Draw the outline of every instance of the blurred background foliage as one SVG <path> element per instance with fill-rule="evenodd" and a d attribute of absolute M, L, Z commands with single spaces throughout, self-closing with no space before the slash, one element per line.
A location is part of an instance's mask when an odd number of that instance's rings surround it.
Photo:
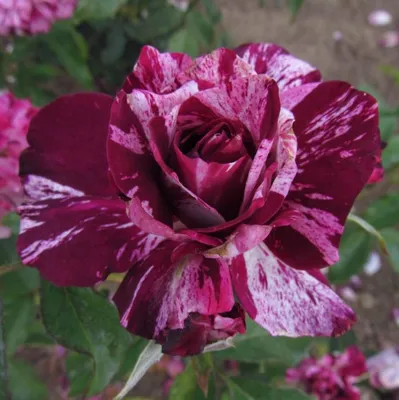
<path fill-rule="evenodd" d="M 81 0 L 73 18 L 55 24 L 49 33 L 33 36 L 1 38 L 0 87 L 9 89 L 19 97 L 29 97 L 35 105 L 42 106 L 63 94 L 86 90 L 115 94 L 132 68 L 143 44 L 152 44 L 162 51 L 184 52 L 196 56 L 222 46 L 231 46 L 228 34 L 223 28 L 221 13 L 213 0 L 172 1 L 160 0 Z M 123 381 L 132 369 L 147 341 L 129 334 L 120 327 L 115 309 L 108 303 L 107 296 L 115 281 L 94 290 L 75 288 L 61 289 L 41 280 L 35 269 L 22 268 L 15 249 L 19 222 L 17 214 L 9 214 L 4 222 L 13 232 L 12 238 L 0 240 L 0 391 L 0 399 L 7 399 L 10 393 L 15 400 L 41 400 L 53 397 L 32 365 L 38 366 L 36 359 L 29 360 L 29 349 L 46 349 L 42 356 L 52 360 L 65 358 L 65 371 L 59 374 L 65 380 L 69 397 L 85 398 L 103 393 L 107 386 Z M 235 347 L 215 354 L 210 368 L 208 357 L 202 356 L 187 362 L 187 368 L 174 382 L 170 392 L 170 399 L 265 399 L 303 400 L 310 397 L 295 390 L 280 389 L 286 368 L 292 366 L 307 354 L 320 355 L 330 351 L 341 351 L 357 341 L 353 332 L 336 339 L 300 339 L 272 338 L 254 323 L 248 321 L 248 334 L 235 338 Z M 351 278 L 361 273 L 373 253 L 399 273 L 399 137 L 397 127 L 399 104 L 390 107 L 372 87 L 362 86 L 362 90 L 372 93 L 379 100 L 381 134 L 386 146 L 383 155 L 385 178 L 381 184 L 367 187 L 360 197 L 352 218 L 348 220 L 340 250 L 341 260 L 329 270 L 328 277 L 339 288 L 346 286 Z M 302 0 L 275 1 L 282 7 L 289 7 L 293 22 L 306 1 Z M 392 66 L 383 66 L 384 71 L 399 83 L 399 70 Z M 208 381 L 208 394 L 199 389 L 197 382 Z M 236 363 L 234 368 L 225 368 L 227 359 Z M 260 0 L 261 6 L 267 6 L 267 0 Z"/>

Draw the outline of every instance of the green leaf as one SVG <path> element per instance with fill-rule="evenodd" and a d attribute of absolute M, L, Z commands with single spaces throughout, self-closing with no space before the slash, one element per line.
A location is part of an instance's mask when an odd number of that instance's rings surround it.
<path fill-rule="evenodd" d="M 369 207 L 364 215 L 364 219 L 367 221 L 377 229 L 381 230 L 381 229 L 397 225 L 399 222 L 399 193 L 391 193 L 381 197 L 377 200 Z"/>
<path fill-rule="evenodd" d="M 109 18 L 115 15 L 118 10 L 122 5 L 126 4 L 128 0 L 80 0 L 78 3 L 78 7 L 73 18 L 77 23 L 84 20 L 99 19 L 104 19 Z"/>
<path fill-rule="evenodd" d="M 2 224 L 8 226 L 11 230 L 14 235 L 19 235 L 20 218 L 18 214 L 16 213 L 9 213 L 3 217 Z"/>
<path fill-rule="evenodd" d="M 72 397 L 80 395 L 84 395 L 87 389 L 88 383 L 92 378 L 94 371 L 94 363 L 92 358 L 87 355 L 74 352 L 69 352 L 69 353 L 66 359 L 66 370 L 68 378 L 69 383 L 69 397 Z"/>
<path fill-rule="evenodd" d="M 111 64 L 115 62 L 121 58 L 124 52 L 127 42 L 123 26 L 119 24 L 114 24 L 108 32 L 107 35 L 107 39 L 105 48 L 101 51 L 101 59 L 103 63 L 107 65 Z"/>
<path fill-rule="evenodd" d="M 180 52 L 185 53 L 193 57 L 198 56 L 199 52 L 199 44 L 196 38 L 191 35 L 188 29 L 185 27 L 176 32 L 169 38 L 168 45 L 168 50 L 171 52 Z"/>
<path fill-rule="evenodd" d="M 216 24 L 220 22 L 221 18 L 221 13 L 219 9 L 215 4 L 216 3 L 212 0 L 202 0 L 202 3 L 204 7 L 206 14 L 210 19 L 213 24 Z"/>
<path fill-rule="evenodd" d="M 214 30 L 212 22 L 207 19 L 202 13 L 195 9 L 187 14 L 187 19 L 186 23 L 187 29 L 187 33 L 197 40 L 202 49 L 208 49 L 209 45 L 211 47 L 214 40 Z"/>
<path fill-rule="evenodd" d="M 151 42 L 158 38 L 171 34 L 174 30 L 178 29 L 181 25 L 183 21 L 183 13 L 173 6 L 165 6 L 157 9 L 146 18 L 133 25 L 126 27 L 126 32 L 129 37 L 142 43 L 146 43 Z"/>
<path fill-rule="evenodd" d="M 331 282 L 335 284 L 345 283 L 350 277 L 359 273 L 363 268 L 368 258 L 372 248 L 372 237 L 355 224 L 347 224 L 341 240 L 340 249 L 339 247 L 340 261 L 328 269 L 328 277 Z"/>
<path fill-rule="evenodd" d="M 5 311 L 4 322 L 6 343 L 8 352 L 10 355 L 15 353 L 19 345 L 23 344 L 29 335 L 30 328 L 35 320 L 36 314 L 36 307 L 33 300 L 33 296 L 26 295 L 11 299 L 11 300 L 4 303 Z"/>
<path fill-rule="evenodd" d="M 88 54 L 88 49 L 87 44 L 83 36 L 70 24 L 61 22 L 54 25 L 50 33 L 44 36 L 44 39 L 53 53 L 55 54 L 59 62 L 73 78 L 74 78 L 86 89 L 92 89 L 93 85 L 92 76 L 87 64 Z"/>
<path fill-rule="evenodd" d="M 9 399 L 8 386 L 8 381 L 7 360 L 7 355 L 5 339 L 4 318 L 4 308 L 3 303 L 0 297 L 0 400 L 5 400 Z"/>
<path fill-rule="evenodd" d="M 247 321 L 247 332 L 243 335 L 238 335 L 233 338 L 234 348 L 232 348 L 214 353 L 213 356 L 218 359 L 228 359 L 246 362 L 257 362 L 277 360 L 290 365 L 298 361 L 312 344 L 312 339 L 305 337 L 300 338 L 272 337 L 260 326 L 251 320 Z"/>
<path fill-rule="evenodd" d="M 128 332 L 121 327 L 116 310 L 106 299 L 89 289 L 57 287 L 43 280 L 42 282 L 41 303 L 42 318 L 47 331 L 57 342 L 68 348 L 89 355 L 94 360 L 94 371 L 91 381 L 88 381 L 87 396 L 91 396 L 101 391 L 107 386 L 119 369 L 124 355 L 132 340 Z"/>
<path fill-rule="evenodd" d="M 389 139 L 387 146 L 383 151 L 382 155 L 383 165 L 385 169 L 389 169 L 399 164 L 399 135 L 394 136 Z"/>
<path fill-rule="evenodd" d="M 230 393 L 230 400 L 265 400 L 263 399 L 272 400 L 309 400 L 313 398 L 295 389 L 283 389 L 271 387 L 261 382 L 242 378 L 235 378 L 233 379 L 228 379 L 227 383 Z"/>
<path fill-rule="evenodd" d="M 287 0 L 288 2 L 288 6 L 291 13 L 294 18 L 297 16 L 302 7 L 304 3 L 304 0 Z"/>
<path fill-rule="evenodd" d="M 330 341 L 330 352 L 342 352 L 348 347 L 352 345 L 356 344 L 356 337 L 353 331 L 352 330 L 341 336 L 331 338 Z"/>
<path fill-rule="evenodd" d="M 397 272 L 399 272 L 399 232 L 397 229 L 391 228 L 386 228 L 381 231 L 381 233 L 385 240 L 387 245 L 388 252 L 388 256 L 391 263 Z"/>
<path fill-rule="evenodd" d="M 40 285 L 40 279 L 38 271 L 35 269 L 27 267 L 22 267 L 18 269 L 1 275 L 0 276 L 0 294 L 4 299 L 8 299 L 17 297 L 31 293 L 38 289 Z"/>
<path fill-rule="evenodd" d="M 47 389 L 43 382 L 41 382 L 34 369 L 27 363 L 19 360 L 11 360 L 9 363 L 9 385 L 12 395 L 12 399 L 19 400 L 38 400 L 49 399 Z"/>
<path fill-rule="evenodd" d="M 193 400 L 201 400 L 205 398 L 201 390 L 197 384 L 197 378 L 192 364 L 190 362 L 185 370 L 179 375 L 175 379 L 169 393 L 169 399 L 174 400 L 184 400 L 188 399 Z"/>

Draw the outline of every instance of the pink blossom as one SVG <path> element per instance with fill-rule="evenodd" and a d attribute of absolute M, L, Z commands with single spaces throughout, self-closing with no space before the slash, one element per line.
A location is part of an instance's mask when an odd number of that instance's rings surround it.
<path fill-rule="evenodd" d="M 39 110 L 33 106 L 29 100 L 23 99 L 17 99 L 11 92 L 2 92 L 0 95 L 0 190 L 0 220 L 6 214 L 15 210 L 22 200 L 22 188 L 18 174 L 19 169 L 18 164 L 18 159 L 20 154 L 27 146 L 26 136 L 31 119 L 36 113 Z M 10 232 L 7 227 L 2 226 L 0 229 L 0 237 L 5 237 L 9 236 Z"/>
<path fill-rule="evenodd" d="M 71 17 L 76 7 L 78 0 L 0 0 L 0 35 L 3 36 L 15 34 L 20 35 L 29 35 L 48 32 L 55 21 L 62 19 L 66 19 Z"/>
<path fill-rule="evenodd" d="M 370 384 L 376 388 L 388 390 L 399 389 L 399 347 L 391 347 L 371 357 L 367 361 L 367 365 L 370 377 Z"/>
<path fill-rule="evenodd" d="M 394 48 L 399 46 L 399 30 L 391 30 L 384 33 L 379 43 L 382 47 L 387 48 Z"/>
<path fill-rule="evenodd" d="M 288 369 L 286 373 L 286 381 L 291 384 L 295 384 L 299 386 L 308 393 L 314 395 L 319 400 L 360 400 L 360 391 L 354 385 L 357 378 L 366 372 L 366 362 L 364 356 L 356 346 L 352 346 L 346 349 L 344 353 L 338 355 L 328 354 L 319 359 L 313 358 L 309 358 L 305 359 L 295 368 Z"/>

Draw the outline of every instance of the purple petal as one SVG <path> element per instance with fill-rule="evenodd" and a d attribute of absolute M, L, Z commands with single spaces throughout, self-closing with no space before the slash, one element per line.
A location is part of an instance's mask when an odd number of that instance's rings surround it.
<path fill-rule="evenodd" d="M 353 313 L 331 289 L 304 271 L 299 271 L 291 268 L 276 258 L 266 246 L 262 244 L 243 254 L 234 258 L 231 265 L 232 278 L 235 291 L 248 315 L 273 335 L 281 335 L 294 337 L 301 336 L 334 336 L 346 332 L 356 319 Z"/>
<path fill-rule="evenodd" d="M 147 255 L 163 238 L 147 235 L 134 226 L 127 216 L 125 204 L 120 200 L 108 178 L 105 150 L 109 113 L 112 99 L 104 95 L 90 94 L 80 94 L 62 97 L 41 110 L 32 122 L 28 137 L 30 147 L 21 156 L 21 173 L 28 202 L 21 207 L 21 229 L 18 245 L 19 252 L 24 263 L 37 267 L 45 278 L 58 285 L 89 286 L 105 278 L 111 272 L 119 272 L 127 270 L 132 263 Z"/>
<path fill-rule="evenodd" d="M 111 196 L 116 197 L 116 193 L 108 178 L 108 170 L 105 143 L 108 127 L 109 114 L 113 98 L 107 95 L 91 93 L 83 93 L 61 97 L 45 107 L 33 118 L 27 138 L 30 146 L 23 154 L 20 160 L 20 174 L 23 178 L 28 175 L 42 176 L 57 183 L 71 187 L 88 195 Z"/>
<path fill-rule="evenodd" d="M 133 225 L 126 214 L 124 202 L 117 200 L 111 200 L 76 194 L 66 195 L 68 188 L 59 186 L 58 199 L 53 191 L 51 197 L 31 204 L 26 204 L 21 207 L 21 224 L 18 248 L 23 263 L 37 267 L 44 278 L 60 286 L 91 286 L 107 277 L 110 272 L 124 272 L 130 268 L 132 264 L 143 258 L 165 238 L 146 234 Z M 53 187 L 58 184 L 39 177 L 29 177 L 26 183 L 29 192 L 32 185 L 37 196 L 39 190 L 43 189 L 45 194 L 49 187 Z"/>
<path fill-rule="evenodd" d="M 222 260 L 215 260 L 205 259 L 199 252 L 205 250 L 205 246 L 193 243 L 181 244 L 170 241 L 165 241 L 154 250 L 142 261 L 133 266 L 123 281 L 114 297 L 115 302 L 120 313 L 122 325 L 135 334 L 162 342 L 170 330 L 183 329 L 191 315 L 211 316 L 230 311 L 234 304 L 234 300 L 228 265 Z"/>
<path fill-rule="evenodd" d="M 274 229 L 267 239 L 268 246 L 274 251 L 276 255 L 293 267 L 302 269 L 319 268 L 338 261 L 338 247 L 346 218 L 356 197 L 368 180 L 375 165 L 375 158 L 380 150 L 380 142 L 378 126 L 378 109 L 375 99 L 343 82 L 320 83 L 310 91 L 291 110 L 295 117 L 294 130 L 298 140 L 298 153 L 296 159 L 298 171 L 285 204 L 289 209 L 299 211 L 304 216 L 295 220 L 291 226 Z M 286 95 L 294 95 L 295 89 L 291 89 L 282 95 L 282 104 L 287 105 Z M 296 91 L 303 92 L 303 87 L 299 87 Z"/>
<path fill-rule="evenodd" d="M 255 43 L 243 45 L 235 49 L 236 53 L 253 67 L 258 74 L 266 74 L 277 82 L 280 90 L 284 90 L 293 87 L 299 86 L 308 83 L 321 81 L 321 74 L 316 68 L 290 54 L 287 50 L 274 44 L 266 43 Z"/>
<path fill-rule="evenodd" d="M 123 89 L 126 93 L 130 93 L 134 89 L 144 89 L 161 94 L 173 92 L 180 86 L 176 80 L 176 76 L 189 68 L 194 63 L 188 55 L 181 53 L 160 53 L 156 48 L 149 46 L 144 46 L 141 51 L 138 59 L 132 73 L 126 79 Z"/>

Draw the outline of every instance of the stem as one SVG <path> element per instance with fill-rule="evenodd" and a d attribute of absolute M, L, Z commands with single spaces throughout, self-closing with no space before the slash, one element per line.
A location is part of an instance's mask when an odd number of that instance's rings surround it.
<path fill-rule="evenodd" d="M 379 231 L 366 221 L 352 213 L 348 215 L 348 220 L 356 224 L 360 227 L 365 231 L 375 237 L 378 241 L 382 251 L 386 256 L 388 253 L 386 243 L 383 237 Z"/>

